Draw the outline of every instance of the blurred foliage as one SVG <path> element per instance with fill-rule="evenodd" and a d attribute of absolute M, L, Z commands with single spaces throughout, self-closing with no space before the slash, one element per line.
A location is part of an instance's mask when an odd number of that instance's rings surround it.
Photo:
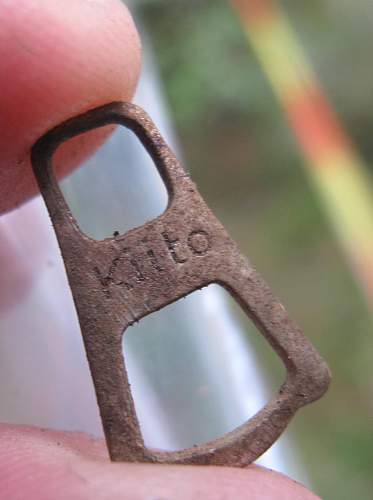
<path fill-rule="evenodd" d="M 140 13 L 152 38 L 174 120 L 182 143 L 187 165 L 210 205 L 287 306 L 289 310 L 331 366 L 334 379 L 328 395 L 304 411 L 295 421 L 292 428 L 300 445 L 302 457 L 317 491 L 323 499 L 372 499 L 373 415 L 372 389 L 373 327 L 371 316 L 324 219 L 317 197 L 308 182 L 302 159 L 283 115 L 228 3 L 221 0 L 149 0 L 143 2 Z M 373 110 L 371 104 L 373 73 L 371 54 L 373 3 L 368 0 L 283 0 L 283 5 L 332 103 L 353 140 L 369 165 L 373 165 Z"/>

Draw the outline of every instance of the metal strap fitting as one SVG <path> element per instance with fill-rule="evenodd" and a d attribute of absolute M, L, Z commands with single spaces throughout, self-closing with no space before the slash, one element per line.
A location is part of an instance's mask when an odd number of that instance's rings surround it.
<path fill-rule="evenodd" d="M 63 257 L 78 316 L 95 388 L 110 457 L 115 461 L 243 466 L 257 459 L 282 433 L 297 409 L 319 398 L 327 389 L 330 378 L 328 367 L 299 329 L 289 318 L 283 306 L 273 295 L 262 279 L 242 255 L 222 225 L 214 216 L 146 113 L 134 104 L 118 102 L 103 106 L 71 119 L 54 128 L 37 141 L 32 150 L 33 169 L 52 221 Z M 286 380 L 273 400 L 248 421 L 233 431 L 211 442 L 176 452 L 160 452 L 145 448 L 129 384 L 122 352 L 122 336 L 127 327 L 144 317 L 187 295 L 212 283 L 220 284 L 232 295 L 281 358 L 287 370 Z M 65 201 L 52 171 L 52 155 L 60 144 L 77 135 L 110 124 L 121 124 L 134 132 L 152 157 L 168 190 L 169 202 L 167 209 L 161 216 L 125 234 L 99 241 L 91 239 L 81 232 Z"/>

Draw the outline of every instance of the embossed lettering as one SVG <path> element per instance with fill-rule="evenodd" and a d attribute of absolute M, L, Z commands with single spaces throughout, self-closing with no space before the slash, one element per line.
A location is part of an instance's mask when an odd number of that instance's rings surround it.
<path fill-rule="evenodd" d="M 136 280 L 140 282 L 145 280 L 145 276 L 143 274 L 137 261 L 133 256 L 131 259 L 130 257 L 130 262 L 132 266 L 135 271 L 136 275 Z"/>
<path fill-rule="evenodd" d="M 188 246 L 192 252 L 196 255 L 205 255 L 209 250 L 211 245 L 209 236 L 207 232 L 203 230 L 194 230 L 189 234 L 187 242 L 188 242 Z"/>
<path fill-rule="evenodd" d="M 148 249 L 147 251 L 147 255 L 149 258 L 149 260 L 153 269 L 159 272 L 163 271 L 164 270 L 158 261 L 153 250 L 152 249 Z"/>
<path fill-rule="evenodd" d="M 115 273 L 120 263 L 128 252 L 128 248 L 123 248 L 120 253 L 118 257 L 114 258 L 109 268 L 108 272 L 105 276 L 98 267 L 94 267 L 94 271 L 103 287 L 103 291 L 106 296 L 109 297 L 111 296 L 110 290 L 109 288 L 112 284 L 120 286 L 123 285 L 127 290 L 131 290 L 134 286 L 132 284 L 126 281 L 115 281 Z"/>
<path fill-rule="evenodd" d="M 180 241 L 178 238 L 174 239 L 171 239 L 167 233 L 163 231 L 162 235 L 167 246 L 174 261 L 179 264 L 183 263 L 187 261 L 187 257 L 180 252 Z"/>
<path fill-rule="evenodd" d="M 128 263 L 129 262 L 135 272 L 135 278 L 137 282 L 141 282 L 145 280 L 145 277 L 141 270 L 137 260 L 129 255 L 129 248 L 123 248 L 120 252 L 119 256 L 115 257 L 112 262 L 106 275 L 105 276 L 97 266 L 93 269 L 103 287 L 103 291 L 106 296 L 111 297 L 110 288 L 111 285 L 122 286 L 128 291 L 134 289 L 134 283 L 130 281 L 116 278 L 117 273 L 120 272 L 119 266 L 123 263 L 125 258 L 126 259 L 129 257 Z"/>
<path fill-rule="evenodd" d="M 160 272 L 164 271 L 164 269 L 159 262 L 159 260 L 152 248 L 149 248 L 148 242 L 147 238 L 145 238 L 141 241 L 144 246 L 144 250 L 146 251 L 146 262 L 149 263 L 153 270 Z"/>
<path fill-rule="evenodd" d="M 111 287 L 114 286 L 122 287 L 128 291 L 132 290 L 136 285 L 146 281 L 146 274 L 150 267 L 157 272 L 165 271 L 155 253 L 148 243 L 147 237 L 137 244 L 141 252 L 136 252 L 136 258 L 130 249 L 126 247 L 118 250 L 118 254 L 112 261 L 107 272 L 102 272 L 96 265 L 93 270 L 101 284 L 103 292 L 107 298 L 111 298 Z M 190 254 L 198 256 L 206 255 L 211 246 L 211 241 L 209 233 L 202 229 L 197 229 L 190 232 L 186 239 L 181 240 L 175 237 L 171 238 L 166 231 L 161 234 L 174 262 L 178 264 L 182 264 L 188 261 Z M 122 279 L 129 275 L 128 279 Z"/>

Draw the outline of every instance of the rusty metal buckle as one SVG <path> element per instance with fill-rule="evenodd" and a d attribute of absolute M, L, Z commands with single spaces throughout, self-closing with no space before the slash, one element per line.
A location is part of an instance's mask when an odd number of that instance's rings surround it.
<path fill-rule="evenodd" d="M 297 409 L 321 397 L 329 385 L 330 373 L 326 364 L 298 328 L 289 318 L 283 306 L 272 294 L 269 288 L 240 252 L 221 224 L 214 216 L 146 113 L 141 108 L 129 103 L 111 103 L 68 120 L 50 131 L 37 141 L 32 150 L 33 169 L 52 221 L 63 257 L 79 320 L 95 388 L 110 457 L 115 461 L 243 466 L 252 462 L 271 446 L 284 430 Z M 122 351 L 122 335 L 129 325 L 202 287 L 213 283 L 220 284 L 232 295 L 281 358 L 287 370 L 286 380 L 273 400 L 248 421 L 233 431 L 216 440 L 181 451 L 161 452 L 145 448 L 126 372 Z M 99 241 L 91 239 L 81 232 L 64 199 L 52 171 L 52 155 L 60 144 L 77 135 L 108 124 L 121 124 L 134 132 L 152 157 L 168 190 L 170 204 L 161 216 L 125 234 Z"/>

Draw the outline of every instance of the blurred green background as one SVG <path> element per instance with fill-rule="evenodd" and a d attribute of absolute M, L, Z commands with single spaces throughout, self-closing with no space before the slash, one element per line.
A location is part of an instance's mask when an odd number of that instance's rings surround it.
<path fill-rule="evenodd" d="M 152 41 L 173 118 L 181 143 L 186 165 L 207 201 L 245 253 L 281 298 L 289 311 L 328 362 L 333 372 L 332 386 L 324 398 L 301 412 L 290 429 L 316 491 L 323 499 L 373 499 L 373 408 L 372 395 L 373 332 L 372 315 L 368 309 L 324 216 L 317 195 L 310 185 L 301 155 L 283 114 L 228 2 L 221 0 L 148 0 L 141 2 L 137 11 Z M 373 20 L 373 2 L 366 0 L 283 0 L 283 5 L 330 101 L 367 164 L 373 166 L 373 110 L 372 106 L 373 70 L 371 51 Z"/>

